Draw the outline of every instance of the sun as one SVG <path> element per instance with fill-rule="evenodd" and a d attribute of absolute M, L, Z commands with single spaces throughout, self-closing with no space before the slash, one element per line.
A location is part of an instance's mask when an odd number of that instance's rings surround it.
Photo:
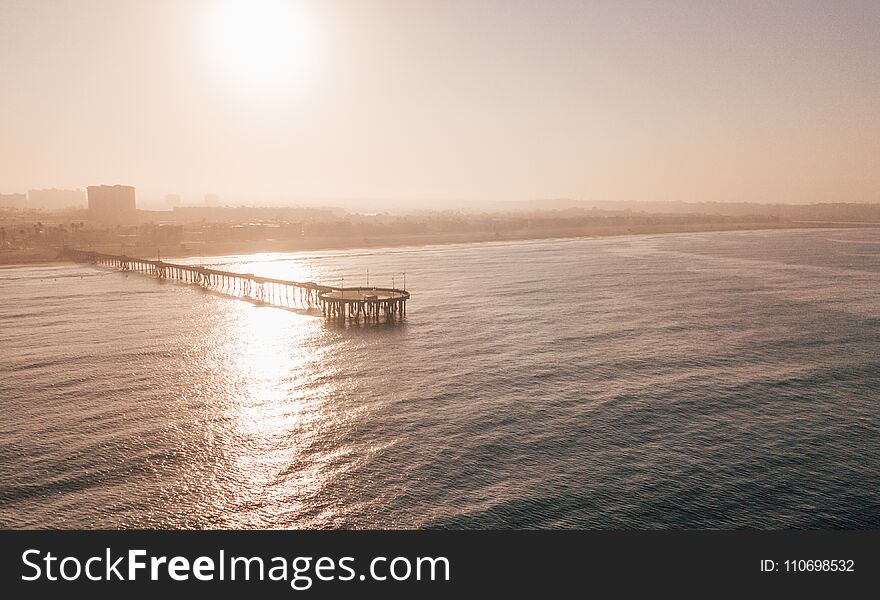
<path fill-rule="evenodd" d="M 306 13 L 292 0 L 222 0 L 216 3 L 210 29 L 213 53 L 220 67 L 233 76 L 238 83 L 260 85 L 285 83 L 300 77 L 311 66 L 314 29 Z"/>

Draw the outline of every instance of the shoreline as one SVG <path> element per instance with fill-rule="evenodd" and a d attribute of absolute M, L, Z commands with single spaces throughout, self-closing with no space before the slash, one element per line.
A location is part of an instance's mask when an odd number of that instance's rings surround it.
<path fill-rule="evenodd" d="M 158 254 L 164 259 L 189 258 L 200 256 L 224 256 L 269 253 L 283 253 L 414 247 L 498 242 L 531 241 L 639 235 L 660 235 L 744 231 L 878 228 L 877 223 L 835 222 L 790 222 L 786 223 L 740 223 L 712 225 L 627 227 L 623 226 L 579 228 L 512 232 L 443 233 L 432 235 L 401 235 L 354 239 L 335 237 L 317 237 L 306 240 L 276 240 L 184 243 L 177 247 L 133 247 L 120 244 L 104 244 L 93 246 L 91 250 L 108 254 L 123 254 L 136 258 L 153 258 Z M 31 248 L 0 253 L 0 267 L 64 264 L 68 262 L 60 257 L 60 248 Z"/>

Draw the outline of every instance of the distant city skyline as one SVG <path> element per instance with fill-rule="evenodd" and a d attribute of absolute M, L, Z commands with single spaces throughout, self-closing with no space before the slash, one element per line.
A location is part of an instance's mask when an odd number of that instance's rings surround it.
<path fill-rule="evenodd" d="M 167 194 L 179 194 L 182 204 L 196 204 L 215 193 L 219 203 L 302 202 L 362 207 L 443 208 L 471 203 L 566 198 L 583 201 L 880 202 L 880 3 L 875 1 L 697 2 L 539 2 L 488 0 L 484 2 L 293 0 L 144 2 L 133 0 L 8 0 L 0 5 L 0 65 L 4 86 L 0 130 L 0 194 L 22 193 L 35 188 L 81 189 L 101 183 L 135 186 L 139 204 L 164 205 Z"/>

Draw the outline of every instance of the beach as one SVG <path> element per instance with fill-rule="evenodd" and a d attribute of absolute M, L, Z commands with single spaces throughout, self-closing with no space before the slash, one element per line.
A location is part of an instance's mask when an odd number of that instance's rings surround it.
<path fill-rule="evenodd" d="M 838 222 L 832 223 L 820 222 L 800 223 L 737 222 L 703 224 L 697 223 L 642 226 L 603 226 L 521 230 L 498 232 L 481 231 L 477 232 L 399 235 L 385 235 L 369 237 L 343 236 L 316 236 L 293 239 L 279 239 L 193 242 L 171 245 L 94 244 L 87 248 L 76 248 L 104 253 L 144 258 L 183 258 L 197 256 L 241 255 L 267 253 L 366 249 L 508 241 L 543 240 L 634 235 L 787 229 L 848 228 L 876 227 L 876 224 Z M 47 247 L 24 248 L 0 252 L 0 265 L 47 264 L 59 261 L 62 247 Z"/>

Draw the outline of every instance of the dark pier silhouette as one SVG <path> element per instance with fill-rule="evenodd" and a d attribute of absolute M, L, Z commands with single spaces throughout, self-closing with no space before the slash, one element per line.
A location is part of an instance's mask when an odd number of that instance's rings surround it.
<path fill-rule="evenodd" d="M 339 287 L 279 279 L 214 269 L 196 265 L 185 265 L 119 255 L 112 255 L 82 250 L 64 249 L 63 256 L 74 261 L 112 268 L 125 272 L 133 272 L 194 285 L 227 295 L 285 308 L 315 309 L 320 308 L 325 317 L 343 319 L 347 318 L 356 319 L 402 318 L 406 313 L 406 302 L 411 296 L 406 290 L 391 288 L 369 287 Z"/>

